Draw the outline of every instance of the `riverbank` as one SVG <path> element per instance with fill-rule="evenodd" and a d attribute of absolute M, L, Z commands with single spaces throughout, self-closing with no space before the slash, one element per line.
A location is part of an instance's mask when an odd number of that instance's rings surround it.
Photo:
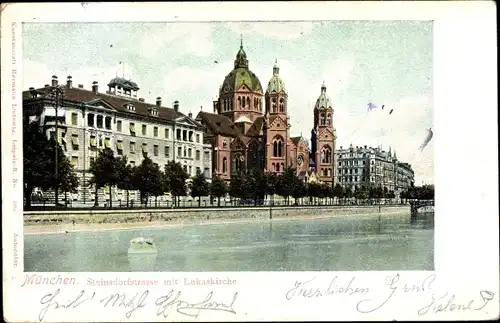
<path fill-rule="evenodd" d="M 249 222 L 287 221 L 324 218 L 342 215 L 374 215 L 379 216 L 405 214 L 410 215 L 410 206 L 404 206 L 343 206 L 323 206 L 319 207 L 282 207 L 236 208 L 157 210 L 120 210 L 52 211 L 24 212 L 24 234 L 30 235 L 93 231 L 126 230 L 156 227 L 154 228 L 168 227 Z"/>

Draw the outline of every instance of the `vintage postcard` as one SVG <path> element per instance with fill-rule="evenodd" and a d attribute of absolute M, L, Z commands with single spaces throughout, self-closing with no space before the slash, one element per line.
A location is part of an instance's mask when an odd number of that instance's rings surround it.
<path fill-rule="evenodd" d="M 10 322 L 240 321 L 355 320 L 487 320 L 499 317 L 498 214 L 497 143 L 496 19 L 494 2 L 343 2 L 155 3 L 46 3 L 2 4 L 2 175 L 4 319 Z"/>

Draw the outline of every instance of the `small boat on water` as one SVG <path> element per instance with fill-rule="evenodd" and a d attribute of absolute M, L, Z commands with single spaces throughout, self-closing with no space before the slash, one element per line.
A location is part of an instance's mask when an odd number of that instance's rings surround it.
<path fill-rule="evenodd" d="M 150 238 L 138 237 L 131 240 L 130 243 L 128 251 L 129 254 L 144 254 L 157 253 L 157 247 L 153 240 L 153 239 Z"/>

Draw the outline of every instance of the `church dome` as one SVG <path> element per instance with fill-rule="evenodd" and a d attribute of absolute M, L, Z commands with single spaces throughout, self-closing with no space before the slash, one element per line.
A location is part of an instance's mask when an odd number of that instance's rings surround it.
<path fill-rule="evenodd" d="M 282 92 L 287 93 L 286 89 L 285 84 L 282 80 L 279 75 L 279 67 L 277 66 L 277 62 L 275 62 L 275 64 L 273 68 L 273 75 L 270 80 L 267 88 L 266 93 L 278 93 Z"/>
<path fill-rule="evenodd" d="M 318 98 L 315 105 L 315 109 L 321 109 L 332 108 L 332 103 L 330 98 L 326 93 L 326 86 L 324 82 L 323 83 L 321 89 L 321 93 Z"/>
<path fill-rule="evenodd" d="M 248 62 L 246 54 L 243 48 L 242 42 L 234 63 L 234 69 L 226 76 L 222 85 L 220 88 L 220 95 L 225 93 L 237 91 L 244 85 L 251 91 L 257 92 L 262 94 L 262 86 L 258 78 L 248 67 Z"/>

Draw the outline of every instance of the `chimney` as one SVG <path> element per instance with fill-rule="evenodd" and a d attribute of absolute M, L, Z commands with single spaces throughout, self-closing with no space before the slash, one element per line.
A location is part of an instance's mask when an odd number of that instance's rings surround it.
<path fill-rule="evenodd" d="M 58 77 L 55 75 L 53 75 L 52 78 L 52 86 L 54 86 L 54 87 L 58 85 Z"/>
<path fill-rule="evenodd" d="M 43 87 L 47 88 L 51 85 L 47 84 L 44 84 L 46 85 Z"/>
<path fill-rule="evenodd" d="M 364 148 L 367 149 L 367 145 L 365 145 Z"/>
<path fill-rule="evenodd" d="M 67 78 L 67 88 L 72 88 L 72 76 L 69 75 Z"/>
<path fill-rule="evenodd" d="M 145 102 L 145 99 L 143 98 L 139 98 L 140 103 L 141 102 Z"/>
<path fill-rule="evenodd" d="M 96 81 L 95 80 L 92 84 L 92 92 L 94 93 L 98 93 L 98 82 Z"/>
<path fill-rule="evenodd" d="M 190 112 L 189 111 L 188 116 L 191 120 L 192 118 L 192 113 Z"/>
<path fill-rule="evenodd" d="M 84 87 L 83 84 L 78 84 L 78 88 L 81 89 L 85 88 Z"/>
<path fill-rule="evenodd" d="M 174 101 L 174 111 L 178 112 L 179 110 L 179 101 L 175 100 L 177 101 Z"/>
<path fill-rule="evenodd" d="M 162 103 L 161 97 L 157 97 L 156 100 L 156 105 L 157 107 L 161 107 L 161 101 Z"/>

